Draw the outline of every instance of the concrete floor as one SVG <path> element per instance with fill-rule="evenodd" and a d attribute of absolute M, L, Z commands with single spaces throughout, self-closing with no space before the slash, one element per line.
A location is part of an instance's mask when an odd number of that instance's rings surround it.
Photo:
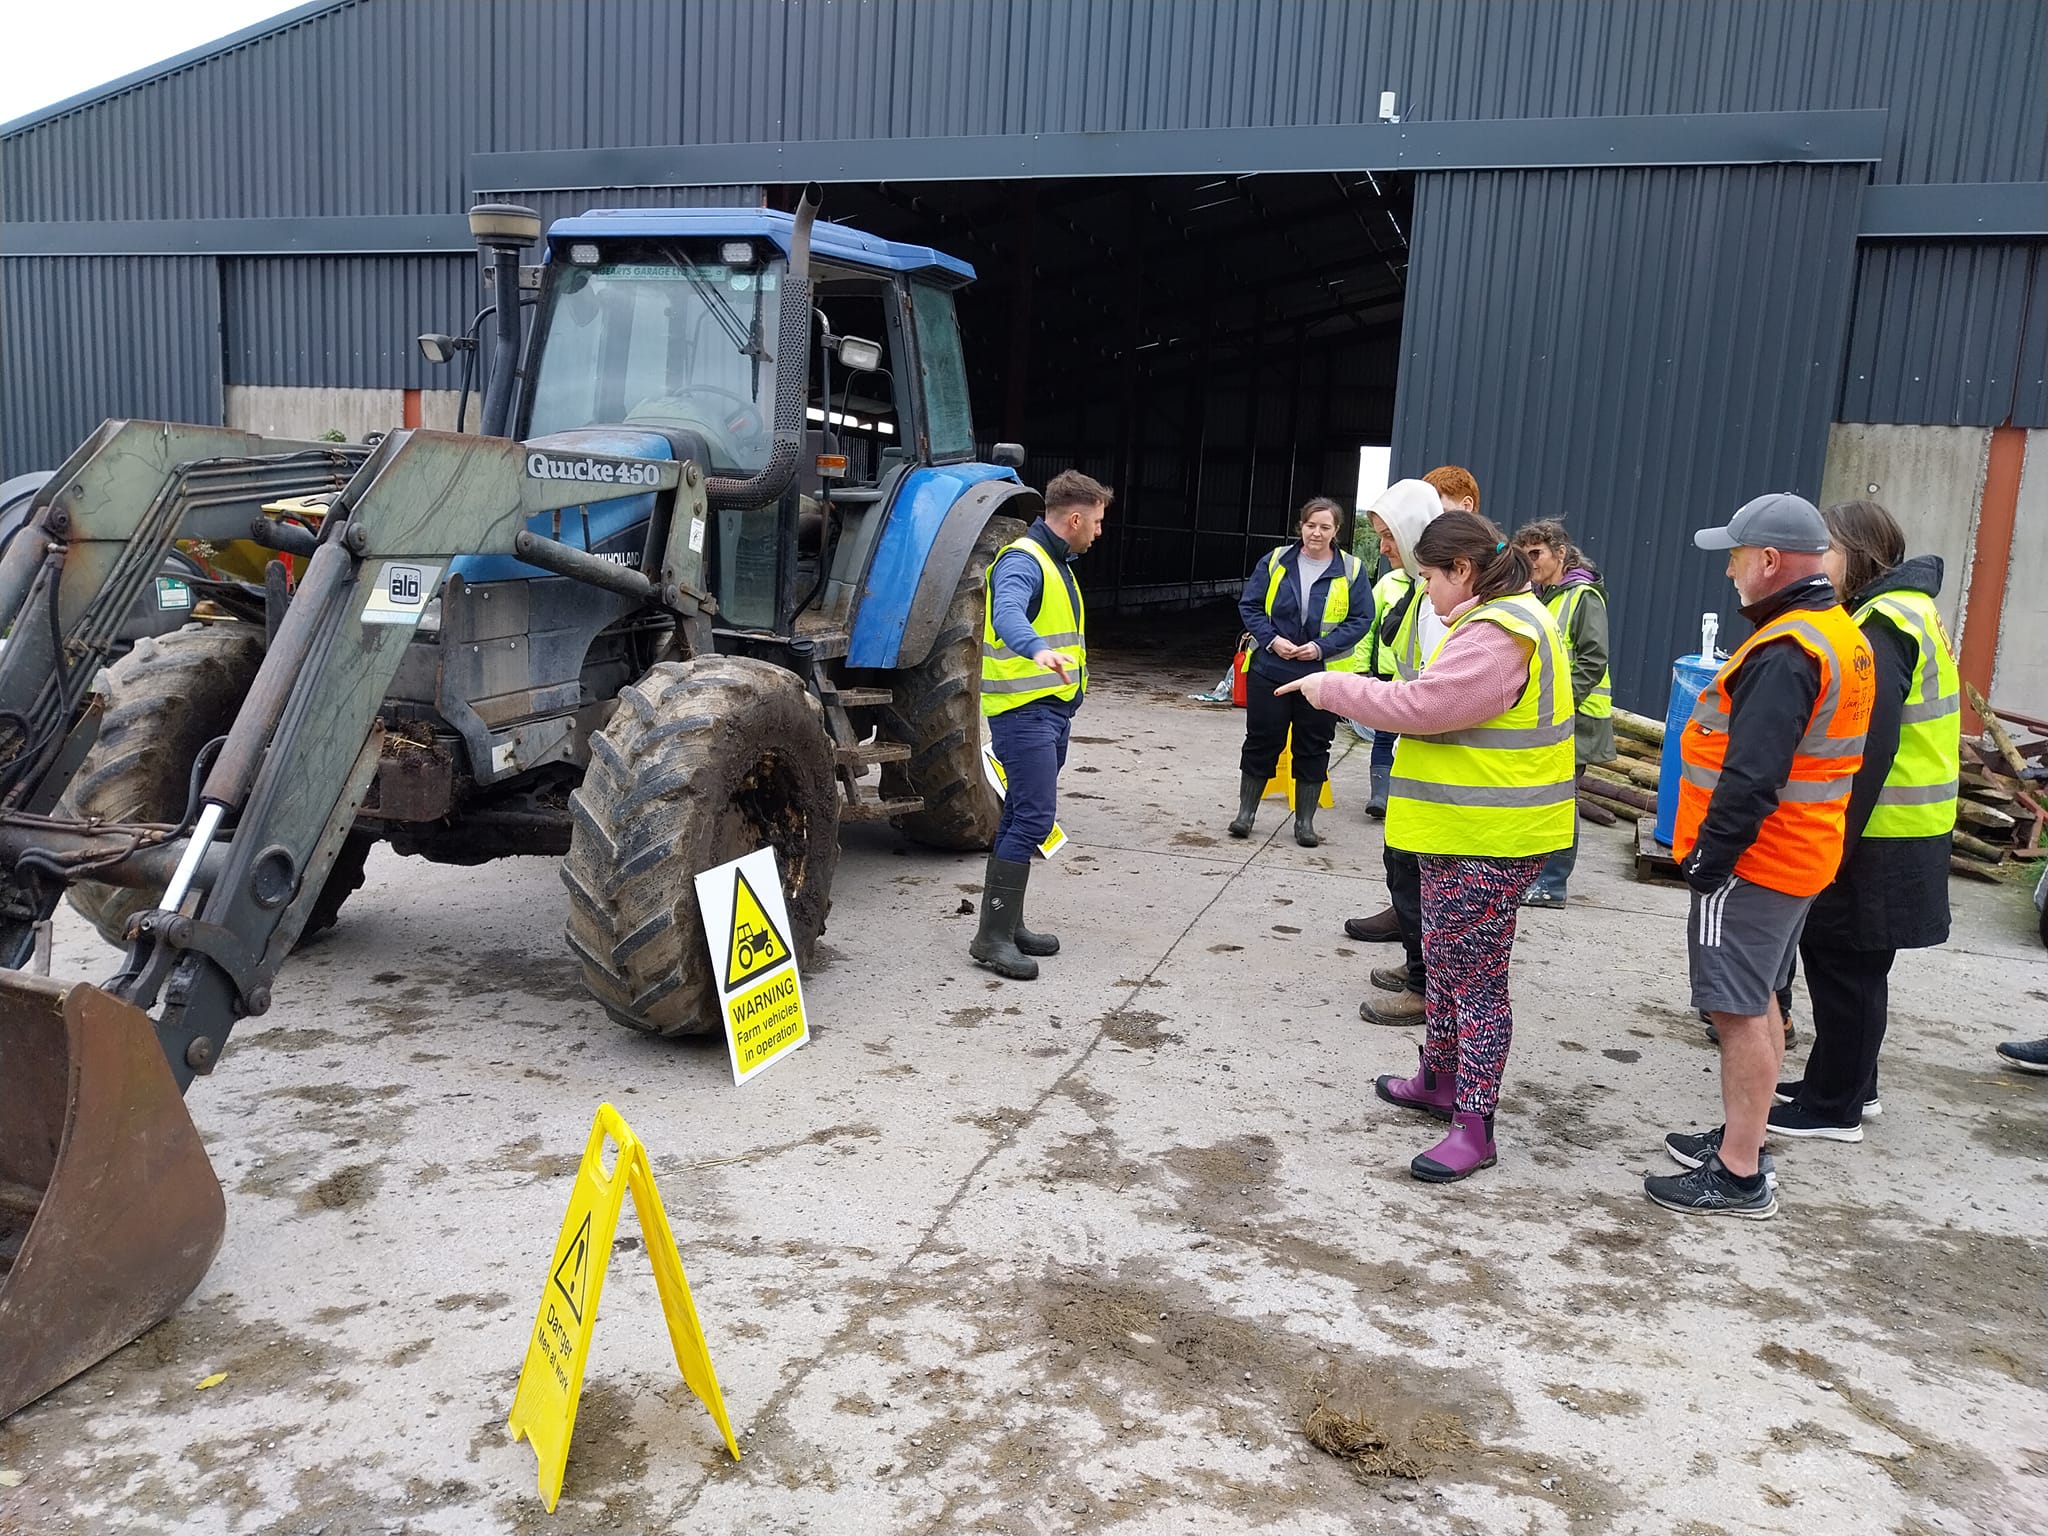
<path fill-rule="evenodd" d="M 1632 882 L 1620 833 L 1589 829 L 1569 910 L 1528 915 L 1515 962 L 1518 1026 L 1494 1170 L 1447 1189 L 1413 1183 L 1405 1164 L 1437 1131 L 1373 1099 L 1372 1074 L 1413 1064 L 1413 1035 L 1359 1023 L 1367 967 L 1389 957 L 1342 940 L 1340 920 L 1382 904 L 1378 831 L 1363 818 L 1364 753 L 1341 762 L 1322 849 L 1295 848 L 1274 802 L 1250 845 L 1224 839 L 1242 717 L 1183 699 L 1208 680 L 1108 659 L 1079 725 L 1062 808 L 1072 847 L 1034 881 L 1031 914 L 1067 943 L 1037 984 L 1004 984 L 966 963 L 980 860 L 906 849 L 886 828 L 850 832 L 825 950 L 805 981 L 816 1038 L 791 1060 L 736 1091 L 721 1044 L 636 1039 L 584 999 L 560 937 L 564 895 L 545 860 L 458 871 L 380 856 L 335 933 L 297 959 L 190 1103 L 228 1191 L 229 1235 L 210 1277 L 174 1320 L 0 1427 L 0 1533 L 921 1532 L 2012 1532 L 2048 1530 L 2047 1083 L 1997 1069 L 1994 1042 L 2048 1031 L 2048 965 L 2023 894 L 1958 883 L 1955 942 L 1899 961 L 1880 1119 L 1864 1143 L 1781 1146 L 1781 1216 L 1765 1224 L 1677 1217 L 1642 1198 L 1663 1130 L 1717 1120 L 1716 1062 L 1685 1002 L 1682 891 Z M 621 1224 L 560 1510 L 542 1513 L 531 1454 L 503 1426 L 574 1166 L 595 1106 L 609 1098 L 647 1141 L 746 1458 L 734 1465 L 673 1367 L 634 1217 Z M 1311 1447 L 1302 1426 L 1315 1406 L 1370 1420 L 1410 1478 L 1372 1474 Z M 55 954 L 58 974 L 104 975 L 113 955 L 67 913 Z"/>

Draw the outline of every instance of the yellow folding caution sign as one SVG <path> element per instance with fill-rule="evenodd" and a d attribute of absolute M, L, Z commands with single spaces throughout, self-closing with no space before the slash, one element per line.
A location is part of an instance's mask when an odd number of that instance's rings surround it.
<path fill-rule="evenodd" d="M 1284 745 L 1273 776 L 1267 783 L 1262 793 L 1261 800 L 1271 798 L 1276 794 L 1284 794 L 1289 810 L 1296 809 L 1290 727 L 1288 739 Z M 1326 777 L 1320 786 L 1319 808 L 1331 808 L 1334 803 L 1330 782 Z"/>
<path fill-rule="evenodd" d="M 981 748 L 985 777 L 1002 799 L 1007 799 L 1007 773 L 988 742 L 984 741 Z M 1056 820 L 1053 827 L 1036 849 L 1040 857 L 1049 860 L 1064 848 L 1068 840 L 1067 835 Z"/>
<path fill-rule="evenodd" d="M 508 1424 L 515 1440 L 528 1439 L 538 1458 L 538 1489 L 550 1513 L 558 1502 L 606 1269 L 624 1199 L 630 1189 L 654 1275 L 675 1356 L 685 1382 L 710 1412 L 732 1457 L 740 1455 L 672 1233 L 655 1187 L 645 1147 L 608 1102 L 598 1108 L 549 1268 Z M 615 1153 L 607 1171 L 604 1154 L 608 1141 Z"/>

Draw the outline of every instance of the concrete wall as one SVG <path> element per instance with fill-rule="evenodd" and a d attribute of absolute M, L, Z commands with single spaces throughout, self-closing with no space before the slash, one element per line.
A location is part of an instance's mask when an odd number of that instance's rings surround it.
<path fill-rule="evenodd" d="M 2029 431 L 2016 513 L 2013 546 L 1991 694 L 1992 704 L 2048 720 L 2048 431 Z"/>
<path fill-rule="evenodd" d="M 1947 565 L 1939 606 L 1956 646 L 1962 646 L 1961 622 L 1985 477 L 1989 431 L 1975 427 L 1891 425 L 1850 423 L 1831 426 L 1820 505 L 1863 499 L 1879 502 L 1898 519 L 1906 534 L 1909 554 L 1937 553 Z"/>
<path fill-rule="evenodd" d="M 270 435 L 315 438 L 337 430 L 349 441 L 359 441 L 369 432 L 393 430 L 403 425 L 403 394 L 402 390 L 274 386 L 230 385 L 225 390 L 226 425 Z M 442 430 L 454 430 L 458 391 L 421 391 L 422 426 Z M 480 397 L 472 390 L 466 424 L 474 431 L 480 410 Z"/>
<path fill-rule="evenodd" d="M 1979 579 L 2004 582 L 2004 594 L 1991 691 L 1992 703 L 2040 718 L 2048 718 L 2048 431 L 2030 431 L 2021 482 L 2009 569 L 1993 573 L 1974 568 L 1974 551 L 1991 434 L 1984 428 L 1848 423 L 1831 427 L 1821 504 L 1858 499 L 1876 500 L 1893 513 L 1905 528 L 1910 553 L 1937 553 L 1947 562 L 1940 608 L 1959 651 L 1965 641 L 1962 618 L 1968 593 Z"/>

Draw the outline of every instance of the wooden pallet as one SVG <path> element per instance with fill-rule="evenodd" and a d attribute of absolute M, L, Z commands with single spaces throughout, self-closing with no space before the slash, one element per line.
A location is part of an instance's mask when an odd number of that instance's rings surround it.
<path fill-rule="evenodd" d="M 1684 884 L 1670 847 L 1656 840 L 1653 817 L 1645 816 L 1636 823 L 1637 845 L 1635 863 L 1635 876 L 1640 881 L 1654 881 L 1677 884 Z"/>

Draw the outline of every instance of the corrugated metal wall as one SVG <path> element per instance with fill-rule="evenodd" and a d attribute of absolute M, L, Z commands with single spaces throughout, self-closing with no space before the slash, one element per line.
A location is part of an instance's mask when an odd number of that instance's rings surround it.
<path fill-rule="evenodd" d="M 222 260 L 226 383 L 279 384 L 364 388 L 449 388 L 448 372 L 424 363 L 414 338 L 427 331 L 461 333 L 480 306 L 478 264 L 475 257 L 253 257 Z"/>
<path fill-rule="evenodd" d="M 0 378 L 5 407 L 0 463 L 8 475 L 60 463 L 96 425 L 110 417 L 136 416 L 218 425 L 223 410 L 219 286 L 213 259 L 179 257 L 0 260 L 0 314 L 5 316 L 6 342 Z"/>
<path fill-rule="evenodd" d="M 1837 421 L 1947 425 L 2048 427 L 2048 248 L 2038 243 L 1986 242 L 1875 242 L 1859 248 L 1855 301 Z"/>
<path fill-rule="evenodd" d="M 2040 5 L 2003 0 L 1006 0 L 692 0 L 491 0 L 351 0 L 267 37 L 14 135 L 6 142 L 0 216 L 12 220 L 456 212 L 463 206 L 465 155 L 476 150 L 1359 122 L 1372 119 L 1381 89 L 1395 90 L 1408 120 L 1890 107 L 1890 147 L 1876 178 L 1888 182 L 2048 179 L 2048 30 Z"/>
<path fill-rule="evenodd" d="M 1628 706 L 1661 715 L 1671 657 L 1698 648 L 1697 616 L 1710 608 L 1732 619 L 1736 601 L 1717 557 L 1694 551 L 1689 536 L 1765 490 L 1790 489 L 1817 496 L 1850 302 L 1862 167 L 1768 167 L 1435 174 L 1418 178 L 1401 380 L 1394 429 L 1394 473 L 1412 477 L 1446 461 L 1468 465 L 1482 484 L 1482 509 L 1508 530 L 1532 518 L 1560 516 L 1609 578 L 1615 693 Z"/>

